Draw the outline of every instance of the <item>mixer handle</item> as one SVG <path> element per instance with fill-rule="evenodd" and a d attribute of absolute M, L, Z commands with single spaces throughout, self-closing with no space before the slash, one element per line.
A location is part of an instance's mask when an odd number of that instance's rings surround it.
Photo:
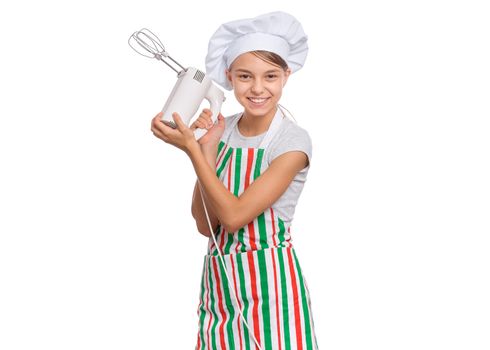
<path fill-rule="evenodd" d="M 209 101 L 212 114 L 211 118 L 214 124 L 217 120 L 217 116 L 219 115 L 222 105 L 225 100 L 224 94 L 222 90 L 217 87 L 212 83 L 211 83 L 206 95 L 205 94 L 205 99 Z M 204 134 L 206 134 L 208 130 L 199 128 L 194 131 L 195 138 L 197 139 L 201 138 Z"/>

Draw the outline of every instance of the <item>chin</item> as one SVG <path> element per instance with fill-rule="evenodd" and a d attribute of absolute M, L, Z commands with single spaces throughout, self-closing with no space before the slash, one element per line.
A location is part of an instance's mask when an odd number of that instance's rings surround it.
<path fill-rule="evenodd" d="M 245 107 L 245 110 L 248 115 L 256 116 L 258 117 L 262 117 L 270 113 L 272 109 L 272 108 L 263 109 L 259 109 L 249 108 Z"/>
<path fill-rule="evenodd" d="M 242 105 L 247 113 L 247 114 L 257 116 L 264 116 L 270 113 L 274 108 L 277 104 L 272 101 L 270 101 L 266 104 L 263 106 L 258 107 L 256 106 L 251 105 L 248 100 L 245 100 L 242 104 Z"/>

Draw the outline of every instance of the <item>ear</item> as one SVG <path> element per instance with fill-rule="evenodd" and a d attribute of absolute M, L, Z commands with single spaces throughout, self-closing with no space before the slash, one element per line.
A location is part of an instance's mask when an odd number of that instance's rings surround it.
<path fill-rule="evenodd" d="M 232 75 L 230 70 L 229 69 L 225 69 L 225 73 L 226 77 L 230 84 L 231 86 L 232 84 Z"/>

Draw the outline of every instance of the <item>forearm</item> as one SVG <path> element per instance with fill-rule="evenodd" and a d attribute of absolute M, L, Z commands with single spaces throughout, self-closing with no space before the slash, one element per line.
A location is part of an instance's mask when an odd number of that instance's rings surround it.
<path fill-rule="evenodd" d="M 202 201 L 203 197 L 206 205 L 207 212 L 211 223 L 211 227 L 213 232 L 215 231 L 217 226 L 219 223 L 218 219 L 206 195 L 202 197 L 200 188 L 198 180 L 196 182 L 193 193 L 192 206 L 191 211 L 196 223 L 199 232 L 207 237 L 211 234 L 206 216 L 204 207 Z M 205 155 L 206 160 L 213 171 L 215 171 L 216 154 L 212 154 L 208 155 Z"/>
<path fill-rule="evenodd" d="M 238 198 L 228 191 L 216 175 L 215 166 L 211 167 L 205 153 L 202 152 L 198 144 L 196 147 L 192 147 L 188 153 L 202 188 L 206 202 L 206 205 L 209 212 L 210 208 L 219 221 L 225 228 L 228 232 L 233 232 L 232 228 L 235 217 L 236 209 L 238 205 Z"/>

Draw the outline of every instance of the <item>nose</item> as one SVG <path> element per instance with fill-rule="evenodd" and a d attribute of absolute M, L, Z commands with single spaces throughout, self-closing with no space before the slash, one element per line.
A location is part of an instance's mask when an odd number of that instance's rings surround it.
<path fill-rule="evenodd" d="M 254 94 L 259 95 L 263 92 L 263 85 L 260 79 L 255 79 L 253 83 L 251 88 L 251 92 Z"/>

